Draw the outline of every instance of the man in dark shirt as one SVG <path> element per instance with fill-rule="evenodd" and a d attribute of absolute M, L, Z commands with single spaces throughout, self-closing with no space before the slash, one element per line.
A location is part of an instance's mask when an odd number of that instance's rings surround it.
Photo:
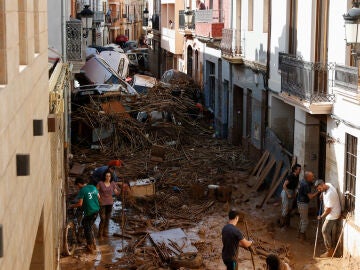
<path fill-rule="evenodd" d="M 223 241 L 222 257 L 223 261 L 227 268 L 227 270 L 236 270 L 238 266 L 237 261 L 238 254 L 238 250 L 239 246 L 244 248 L 248 248 L 252 245 L 252 241 L 247 240 L 236 226 L 239 220 L 239 212 L 233 210 L 229 211 L 229 219 L 228 224 L 223 227 L 222 232 L 222 243 Z"/>
<path fill-rule="evenodd" d="M 301 240 L 305 240 L 306 238 L 305 232 L 309 223 L 308 217 L 308 213 L 309 205 L 310 200 L 317 196 L 319 193 L 319 191 L 312 193 L 311 190 L 312 183 L 314 182 L 314 176 L 312 172 L 308 171 L 307 170 L 304 174 L 304 178 L 300 183 L 297 200 L 298 210 L 300 215 L 299 232 L 299 237 Z"/>
<path fill-rule="evenodd" d="M 290 226 L 290 214 L 298 185 L 299 181 L 299 176 L 301 169 L 301 165 L 297 164 L 296 164 L 292 166 L 292 171 L 286 178 L 283 185 L 283 189 L 281 193 L 282 203 L 281 215 L 280 222 L 280 227 L 286 226 Z"/>

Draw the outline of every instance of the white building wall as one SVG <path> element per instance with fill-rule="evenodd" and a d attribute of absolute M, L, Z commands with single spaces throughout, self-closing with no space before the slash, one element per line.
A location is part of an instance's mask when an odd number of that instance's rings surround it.
<path fill-rule="evenodd" d="M 313 61 L 314 53 L 314 48 L 313 50 L 314 45 L 316 20 L 316 9 L 315 7 L 316 1 L 310 0 L 300 0 L 302 1 L 297 1 L 298 5 L 298 12 L 297 16 L 298 20 L 297 27 L 297 55 L 302 57 L 306 61 Z"/>
<path fill-rule="evenodd" d="M 70 15 L 70 1 L 47 0 L 48 8 L 48 12 L 47 23 L 52 31 L 49 31 L 48 34 L 49 47 L 54 49 L 64 55 L 63 49 L 62 38 L 63 29 L 64 25 L 62 20 L 67 21 Z"/>
<path fill-rule="evenodd" d="M 358 144 L 357 149 L 358 153 L 356 174 L 358 181 L 360 174 L 360 118 L 355 116 L 360 115 L 360 104 L 357 100 L 356 95 L 352 95 L 346 90 L 340 92 L 336 90 L 336 101 L 333 106 L 332 117 L 329 115 L 327 120 L 327 134 L 329 139 L 326 150 L 326 180 L 333 184 L 338 190 L 343 203 L 344 184 L 345 176 L 345 158 L 346 144 L 345 146 L 346 133 L 358 138 Z M 344 65 L 349 65 L 350 56 L 349 55 L 349 47 L 346 46 L 345 41 L 344 21 L 342 15 L 346 13 L 350 6 L 346 1 L 331 0 L 330 3 L 329 15 L 328 50 L 328 61 Z M 345 223 L 343 219 L 344 228 L 343 243 L 344 252 L 347 252 L 356 257 L 360 256 L 360 250 L 359 246 L 360 238 L 360 199 L 355 200 L 355 214 Z M 360 185 L 357 180 L 356 187 L 356 194 L 360 194 Z"/>
<path fill-rule="evenodd" d="M 347 9 L 347 5 L 346 1 L 341 1 L 331 0 L 329 7 L 329 20 L 328 43 L 328 62 L 335 62 L 341 64 L 345 64 L 347 46 L 346 45 L 345 38 L 344 25 L 343 14 L 345 14 Z"/>
<path fill-rule="evenodd" d="M 281 88 L 281 77 L 278 71 L 278 62 L 279 52 L 283 52 L 287 51 L 288 37 L 288 31 L 287 33 L 288 25 L 288 10 L 289 8 L 287 0 L 279 0 L 275 1 L 271 1 L 271 8 L 272 12 L 271 21 L 271 30 L 270 61 L 269 82 L 268 80 L 269 88 L 273 91 L 280 92 Z"/>

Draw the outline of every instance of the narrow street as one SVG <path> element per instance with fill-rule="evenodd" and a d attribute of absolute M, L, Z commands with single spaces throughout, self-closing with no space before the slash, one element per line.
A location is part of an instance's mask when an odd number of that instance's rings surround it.
<path fill-rule="evenodd" d="M 255 269 L 265 269 L 265 255 L 269 253 L 277 254 L 291 265 L 292 269 L 359 269 L 357 268 L 348 268 L 349 263 L 342 259 L 312 259 L 317 221 L 315 215 L 310 218 L 311 222 L 308 231 L 308 239 L 301 243 L 296 237 L 299 216 L 295 213 L 291 220 L 291 226 L 288 230 L 278 228 L 277 222 L 280 212 L 280 205 L 273 198 L 261 208 L 256 207 L 264 198 L 267 190 L 255 191 L 247 186 L 249 174 L 256 162 L 247 160 L 246 154 L 241 147 L 230 145 L 225 141 L 211 138 L 211 134 L 201 134 L 195 131 L 192 136 L 187 137 L 187 143 L 165 147 L 167 152 L 162 162 L 151 161 L 151 149 L 131 153 L 124 151 L 121 157 L 125 164 L 118 172 L 121 179 L 128 180 L 141 177 L 155 177 L 156 194 L 150 198 L 126 199 L 124 212 L 119 197 L 115 203 L 108 237 L 103 240 L 97 240 L 97 254 L 88 254 L 81 245 L 76 251 L 74 255 L 61 258 L 61 269 L 170 269 L 170 264 L 162 259 L 149 237 L 149 233 L 176 228 L 182 228 L 202 258 L 202 265 L 194 269 L 226 269 L 221 260 L 221 229 L 226 224 L 228 209 L 233 208 L 241 210 L 245 215 L 248 228 L 248 237 L 253 239 L 258 254 L 254 256 Z M 88 176 L 91 169 L 105 163 L 110 158 L 96 150 L 77 149 L 73 159 L 74 163 L 81 163 L 87 166 L 83 176 Z M 250 253 L 246 250 L 241 249 L 239 257 L 241 262 L 239 269 L 253 269 Z M 230 188 L 232 192 L 231 197 L 214 196 L 208 186 L 217 185 L 223 188 Z M 317 253 L 317 257 L 324 249 L 321 235 L 319 235 Z M 239 222 L 238 227 L 246 234 L 245 222 Z M 184 267 L 175 267 L 174 269 L 193 269 Z M 125 215 L 124 226 L 122 219 Z M 99 218 L 95 225 L 98 226 Z"/>

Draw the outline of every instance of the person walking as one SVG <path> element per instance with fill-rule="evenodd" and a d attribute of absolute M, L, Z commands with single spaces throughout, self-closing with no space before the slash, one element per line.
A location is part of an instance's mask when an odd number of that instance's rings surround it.
<path fill-rule="evenodd" d="M 280 227 L 284 226 L 289 227 L 290 225 L 290 214 L 296 193 L 296 190 L 298 186 L 299 180 L 299 175 L 301 171 L 301 165 L 297 164 L 295 164 L 292 168 L 291 172 L 286 178 L 283 185 L 283 189 L 281 193 L 282 202 L 281 215 L 279 223 Z"/>
<path fill-rule="evenodd" d="M 108 169 L 104 174 L 102 181 L 98 182 L 97 187 L 99 191 L 100 197 L 100 220 L 98 234 L 98 238 L 102 240 L 102 237 L 108 237 L 108 231 L 109 223 L 111 216 L 113 205 L 113 194 L 120 195 L 117 184 L 113 181 L 111 181 L 112 177 L 112 172 Z"/>
<path fill-rule="evenodd" d="M 223 245 L 222 252 L 222 258 L 227 270 L 238 270 L 237 256 L 238 258 L 238 250 L 239 246 L 244 248 L 248 248 L 252 253 L 253 251 L 251 246 L 253 241 L 246 240 L 243 234 L 236 226 L 238 222 L 240 217 L 239 212 L 235 210 L 231 210 L 228 215 L 229 220 L 227 224 L 223 227 L 222 232 L 222 241 Z"/>
<path fill-rule="evenodd" d="M 308 215 L 309 205 L 310 200 L 316 197 L 319 193 L 319 191 L 314 192 L 314 193 L 311 192 L 311 188 L 314 181 L 314 174 L 310 171 L 305 171 L 304 175 L 304 179 L 300 182 L 300 186 L 298 192 L 297 203 L 298 209 L 300 216 L 299 229 L 299 233 L 298 237 L 302 240 L 306 240 L 306 230 L 309 223 Z"/>
<path fill-rule="evenodd" d="M 83 178 L 78 177 L 75 181 L 75 184 L 80 190 L 77 196 L 78 202 L 69 206 L 72 208 L 82 207 L 84 213 L 84 217 L 82 220 L 82 225 L 84 229 L 84 233 L 87 243 L 86 247 L 88 251 L 92 253 L 96 250 L 95 239 L 93 233 L 93 226 L 98 214 L 100 208 L 99 203 L 99 199 L 100 197 L 98 191 L 95 186 L 89 185 L 85 182 Z"/>
<path fill-rule="evenodd" d="M 319 192 L 322 192 L 322 197 L 324 208 L 323 213 L 317 217 L 320 220 L 326 218 L 322 226 L 322 233 L 326 250 L 320 257 L 332 257 L 334 253 L 334 249 L 336 245 L 337 239 L 337 229 L 341 214 L 341 206 L 339 197 L 337 192 L 334 186 L 330 183 L 325 183 L 322 179 L 318 179 L 320 180 L 315 181 L 315 186 Z"/>
<path fill-rule="evenodd" d="M 93 171 L 91 176 L 91 180 L 90 184 L 97 186 L 98 182 L 102 180 L 103 178 L 104 173 L 109 170 L 111 171 L 112 177 L 111 181 L 113 181 L 117 182 L 118 180 L 118 178 L 116 174 L 116 167 L 120 167 L 123 166 L 123 161 L 121 160 L 112 160 L 108 162 L 108 164 L 97 168 Z"/>

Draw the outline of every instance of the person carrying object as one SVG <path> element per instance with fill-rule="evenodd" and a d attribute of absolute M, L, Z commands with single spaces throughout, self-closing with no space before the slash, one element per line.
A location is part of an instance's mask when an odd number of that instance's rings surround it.
<path fill-rule="evenodd" d="M 238 250 L 239 246 L 246 248 L 250 250 L 250 252 L 254 252 L 252 246 L 253 242 L 246 239 L 243 234 L 236 226 L 240 218 L 240 214 L 237 210 L 232 210 L 228 213 L 229 223 L 225 225 L 222 230 L 222 241 L 223 245 L 222 252 L 222 258 L 227 270 L 238 270 Z"/>
<path fill-rule="evenodd" d="M 301 165 L 297 164 L 293 165 L 291 173 L 287 176 L 285 180 L 283 185 L 283 189 L 281 193 L 282 204 L 281 211 L 281 216 L 279 222 L 280 227 L 284 226 L 289 227 L 290 225 L 290 214 L 293 203 L 298 185 L 299 181 L 299 175 L 301 171 Z"/>
<path fill-rule="evenodd" d="M 299 237 L 301 241 L 306 239 L 306 233 L 305 235 L 309 222 L 308 213 L 310 200 L 314 198 L 320 193 L 319 191 L 313 192 L 311 191 L 313 182 L 314 182 L 314 174 L 310 171 L 305 171 L 303 180 L 301 180 L 298 192 L 297 202 L 298 210 L 300 215 L 299 230 L 298 239 Z"/>
<path fill-rule="evenodd" d="M 330 183 L 326 183 L 321 179 L 317 179 L 314 184 L 317 190 L 322 193 L 322 197 L 324 208 L 323 213 L 317 217 L 320 219 L 326 218 L 322 226 L 322 233 L 326 250 L 320 257 L 332 257 L 334 253 L 334 249 L 336 245 L 337 239 L 337 230 L 341 214 L 341 209 L 340 200 L 337 192 L 334 186 Z"/>

